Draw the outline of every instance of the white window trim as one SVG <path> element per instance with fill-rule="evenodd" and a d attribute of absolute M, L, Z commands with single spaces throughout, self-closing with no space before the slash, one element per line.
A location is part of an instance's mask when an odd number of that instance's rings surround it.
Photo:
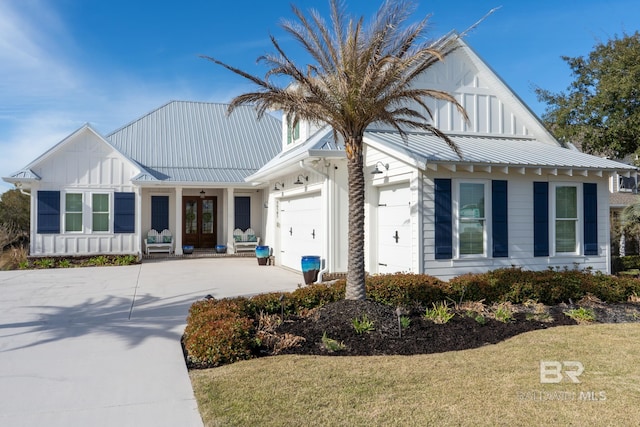
<path fill-rule="evenodd" d="M 584 222 L 583 201 L 583 187 L 581 183 L 573 182 L 552 182 L 550 185 L 551 194 L 549 206 L 550 211 L 549 213 L 550 225 L 549 229 L 550 235 L 550 257 L 577 256 L 582 255 L 583 241 L 583 226 Z M 577 216 L 576 225 L 576 247 L 574 252 L 556 252 L 556 189 L 559 187 L 575 187 L 576 189 Z"/>
<path fill-rule="evenodd" d="M 108 190 L 71 189 L 61 190 L 62 196 L 60 214 L 62 218 L 62 234 L 75 235 L 108 235 L 113 234 L 114 206 L 114 191 Z M 82 194 L 82 231 L 66 231 L 66 194 Z M 106 194 L 109 198 L 109 231 L 99 231 L 93 232 L 93 194 Z"/>
<path fill-rule="evenodd" d="M 458 179 L 453 180 L 452 191 L 452 212 L 453 244 L 453 258 L 458 260 L 475 259 L 484 259 L 489 258 L 491 243 L 492 211 L 491 188 L 491 181 L 483 179 Z M 484 184 L 485 208 L 483 238 L 483 252 L 480 254 L 460 254 L 460 241 L 459 237 L 460 223 L 459 212 L 460 188 L 461 184 Z"/>

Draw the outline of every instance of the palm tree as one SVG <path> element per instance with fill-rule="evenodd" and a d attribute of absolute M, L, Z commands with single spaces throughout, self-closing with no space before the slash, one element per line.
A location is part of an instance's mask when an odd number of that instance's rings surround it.
<path fill-rule="evenodd" d="M 407 23 L 414 8 L 408 1 L 387 0 L 366 27 L 362 18 L 355 20 L 347 14 L 343 3 L 339 0 L 330 0 L 331 21 L 327 23 L 316 10 L 311 10 L 308 17 L 295 7 L 291 7 L 298 21 L 283 21 L 282 28 L 300 44 L 312 58 L 312 63 L 301 68 L 283 50 L 278 41 L 271 35 L 271 41 L 276 52 L 258 58 L 269 68 L 264 78 L 260 78 L 208 56 L 203 57 L 251 81 L 258 86 L 258 90 L 235 97 L 228 108 L 230 113 L 239 105 L 255 104 L 260 116 L 270 109 L 279 109 L 285 113 L 290 126 L 295 126 L 299 120 L 332 126 L 335 139 L 339 136 L 344 140 L 348 168 L 349 219 L 348 230 L 349 248 L 346 299 L 365 300 L 364 225 L 365 177 L 363 167 L 363 138 L 365 130 L 374 122 L 390 126 L 406 139 L 408 129 L 426 130 L 441 138 L 459 155 L 458 149 L 454 142 L 429 122 L 432 114 L 424 100 L 432 98 L 453 103 L 466 119 L 466 112 L 453 96 L 442 91 L 414 87 L 413 83 L 427 69 L 441 60 L 454 49 L 456 35 L 435 43 L 427 41 L 425 34 L 429 16 L 414 24 Z M 289 81 L 285 87 L 273 82 L 272 77 L 284 77 Z"/>

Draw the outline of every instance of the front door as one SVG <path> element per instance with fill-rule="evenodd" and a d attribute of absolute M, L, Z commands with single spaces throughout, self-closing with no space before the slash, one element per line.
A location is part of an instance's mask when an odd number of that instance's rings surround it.
<path fill-rule="evenodd" d="M 208 197 L 202 198 L 195 196 L 185 196 L 183 199 L 183 244 L 188 245 L 192 245 L 196 248 L 214 248 L 217 242 L 216 236 L 217 224 L 216 212 L 217 212 L 217 197 Z"/>

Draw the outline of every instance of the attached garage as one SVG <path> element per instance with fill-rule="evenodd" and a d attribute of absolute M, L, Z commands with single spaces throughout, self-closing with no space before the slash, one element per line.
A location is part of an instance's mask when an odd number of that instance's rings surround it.
<path fill-rule="evenodd" d="M 301 271 L 301 257 L 305 255 L 322 255 L 322 234 L 321 195 L 319 192 L 298 197 L 287 198 L 281 199 L 279 203 L 280 217 L 280 265 Z"/>
<path fill-rule="evenodd" d="M 377 235 L 378 273 L 408 272 L 412 270 L 412 247 L 410 201 L 410 190 L 407 182 L 397 185 L 379 187 L 379 199 L 377 211 Z"/>

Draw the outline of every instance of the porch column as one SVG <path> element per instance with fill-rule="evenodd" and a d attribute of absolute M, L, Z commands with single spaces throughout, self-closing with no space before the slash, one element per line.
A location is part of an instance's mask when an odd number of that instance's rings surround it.
<path fill-rule="evenodd" d="M 234 253 L 234 243 L 233 232 L 235 228 L 234 211 L 235 207 L 234 198 L 234 188 L 227 188 L 225 192 L 226 196 L 226 209 L 225 216 L 224 220 L 226 225 L 226 232 L 228 253 Z"/>
<path fill-rule="evenodd" d="M 182 187 L 176 187 L 175 190 L 175 255 L 183 255 L 182 244 L 182 234 L 183 229 L 182 210 L 182 194 L 183 190 Z"/>
<path fill-rule="evenodd" d="M 136 222 L 135 225 L 136 235 L 136 240 L 134 243 L 134 249 L 142 258 L 142 240 L 145 235 L 142 229 L 142 218 L 143 214 L 142 209 L 143 202 L 142 204 L 143 191 L 142 187 L 138 186 L 134 187 L 135 199 L 136 203 L 135 210 L 136 213 L 135 218 Z"/>

